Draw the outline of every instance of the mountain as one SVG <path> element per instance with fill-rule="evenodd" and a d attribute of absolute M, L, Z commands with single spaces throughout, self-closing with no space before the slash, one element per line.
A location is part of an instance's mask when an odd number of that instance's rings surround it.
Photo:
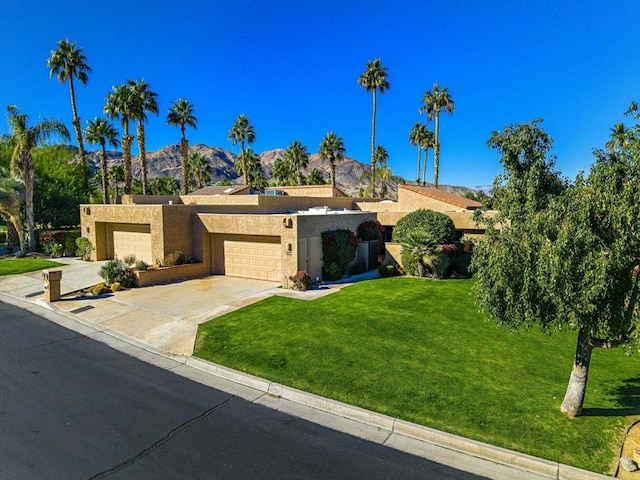
<path fill-rule="evenodd" d="M 211 184 L 214 184 L 226 179 L 235 184 L 242 184 L 242 178 L 235 172 L 235 163 L 237 155 L 218 147 L 210 147 L 203 144 L 190 145 L 190 153 L 199 153 L 209 160 L 212 170 Z M 181 180 L 182 171 L 181 166 L 180 146 L 176 144 L 166 146 L 158 150 L 147 152 L 147 172 L 149 181 L 157 177 L 171 177 Z M 336 164 L 336 185 L 347 194 L 355 197 L 359 196 L 361 185 L 360 178 L 364 172 L 369 171 L 370 166 L 348 157 Z M 285 149 L 275 149 L 261 153 L 260 157 L 265 175 L 268 180 L 272 179 L 273 164 L 277 158 L 284 158 Z M 329 182 L 330 176 L 330 170 L 328 162 L 322 162 L 317 154 L 311 154 L 308 167 L 304 174 L 315 167 L 322 172 L 325 181 Z M 100 151 L 88 151 L 87 156 L 93 173 L 99 170 L 100 160 Z M 122 164 L 122 152 L 107 151 L 107 165 Z M 389 198 L 397 198 L 398 177 L 387 183 Z M 140 166 L 138 156 L 132 156 L 132 174 L 134 178 L 141 178 Z M 456 187 L 441 185 L 442 190 L 462 194 L 474 190 L 464 187 Z M 407 181 L 408 185 L 416 182 Z"/>

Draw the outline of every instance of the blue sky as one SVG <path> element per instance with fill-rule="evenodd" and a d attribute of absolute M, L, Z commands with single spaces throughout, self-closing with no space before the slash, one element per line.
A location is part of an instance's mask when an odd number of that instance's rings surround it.
<path fill-rule="evenodd" d="M 83 124 L 101 114 L 105 97 L 114 85 L 143 77 L 159 95 L 161 115 L 150 118 L 147 129 L 147 150 L 179 142 L 179 129 L 166 125 L 166 113 L 171 101 L 183 96 L 194 105 L 199 127 L 186 133 L 190 141 L 237 151 L 227 139 L 229 129 L 238 114 L 248 115 L 257 132 L 256 152 L 287 146 L 297 138 L 313 153 L 328 130 L 343 138 L 348 156 L 368 163 L 370 156 L 371 95 L 357 85 L 357 79 L 368 61 L 379 57 L 388 69 L 391 88 L 378 98 L 376 141 L 388 149 L 393 173 L 415 180 L 417 150 L 408 143 L 408 133 L 417 120 L 427 121 L 418 112 L 423 93 L 436 82 L 449 88 L 457 111 L 441 118 L 441 183 L 470 186 L 488 185 L 500 170 L 497 154 L 485 145 L 492 132 L 510 124 L 544 118 L 544 129 L 553 136 L 558 170 L 572 178 L 592 162 L 591 149 L 604 145 L 615 122 L 625 121 L 623 114 L 631 100 L 640 100 L 640 4 L 636 0 L 611 3 L 599 0 L 565 1 L 377 1 L 211 0 L 153 1 L 2 0 L 3 27 L 0 31 L 0 106 L 15 104 L 33 119 L 56 116 L 72 128 L 68 86 L 48 77 L 47 58 L 59 39 L 73 40 L 82 48 L 93 71 L 87 86 L 77 88 L 77 105 Z M 431 153 L 428 178 L 433 178 Z"/>

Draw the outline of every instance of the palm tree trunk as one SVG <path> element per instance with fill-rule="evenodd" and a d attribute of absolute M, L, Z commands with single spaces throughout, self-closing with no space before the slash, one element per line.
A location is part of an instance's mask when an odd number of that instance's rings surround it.
<path fill-rule="evenodd" d="M 335 186 L 335 161 L 334 159 L 330 159 L 330 167 L 331 181 L 331 185 L 334 186 Z"/>
<path fill-rule="evenodd" d="M 145 136 L 145 132 L 144 125 L 140 122 L 136 126 L 136 131 L 138 138 L 139 159 L 140 163 L 141 170 L 142 190 L 142 194 L 145 195 L 147 194 L 147 168 L 146 159 Z"/>
<path fill-rule="evenodd" d="M 375 129 L 376 107 L 376 94 L 377 88 L 373 88 L 372 122 L 371 145 L 371 154 L 372 176 L 372 197 L 375 198 L 376 196 L 376 176 L 375 153 Z"/>
<path fill-rule="evenodd" d="M 109 204 L 108 191 L 108 180 L 107 159 L 105 143 L 104 140 L 101 144 L 102 153 L 101 151 L 101 166 L 102 186 L 102 190 L 103 204 Z"/>
<path fill-rule="evenodd" d="M 426 184 L 427 167 L 428 161 L 428 154 L 429 148 L 426 148 L 425 151 L 425 157 L 423 169 L 422 184 L 424 187 Z"/>
<path fill-rule="evenodd" d="M 420 178 L 421 160 L 421 154 L 422 148 L 419 144 L 418 146 L 418 151 L 417 170 L 417 184 L 420 185 Z"/>
<path fill-rule="evenodd" d="M 588 334 L 581 329 L 578 335 L 577 347 L 571 374 L 564 399 L 561 406 L 561 412 L 571 418 L 581 415 L 585 396 L 590 360 L 593 347 L 590 342 Z"/>
<path fill-rule="evenodd" d="M 12 246 L 12 242 L 14 239 L 14 235 L 17 239 L 21 251 L 25 252 L 25 244 L 23 230 L 23 226 L 22 221 L 19 215 L 9 214 L 9 220 L 10 220 L 7 224 L 7 236 L 8 244 Z"/>
<path fill-rule="evenodd" d="M 244 179 L 244 184 L 246 185 L 250 185 L 249 173 L 248 168 L 248 164 L 247 159 L 245 153 L 245 145 L 243 140 L 241 144 L 242 166 Z"/>
<path fill-rule="evenodd" d="M 436 111 L 435 118 L 435 130 L 434 153 L 434 187 L 438 189 L 439 162 L 440 145 L 439 142 L 439 111 Z"/>
<path fill-rule="evenodd" d="M 303 180 L 301 168 L 298 166 L 296 167 L 298 180 L 298 185 L 301 186 L 303 185 Z"/>
<path fill-rule="evenodd" d="M 124 180 L 125 184 L 124 189 L 124 194 L 129 196 L 132 192 L 131 151 L 131 148 L 133 140 L 133 136 L 129 134 L 129 127 L 128 120 L 124 120 L 124 134 L 122 138 L 123 155 L 124 173 Z"/>
<path fill-rule="evenodd" d="M 35 231 L 35 229 L 33 195 L 34 191 L 34 165 L 31 153 L 28 153 L 23 164 L 23 174 L 25 198 L 25 208 L 27 220 L 28 238 L 28 249 L 32 252 L 36 250 L 37 242 Z"/>
<path fill-rule="evenodd" d="M 75 99 L 75 93 L 73 80 L 73 76 L 69 76 L 70 96 L 74 128 L 78 145 L 79 156 L 83 167 L 83 172 L 84 176 L 83 181 L 83 188 L 86 195 L 89 193 L 89 177 L 90 173 L 83 142 L 81 124 L 80 118 L 78 117 Z"/>
<path fill-rule="evenodd" d="M 182 170 L 183 186 L 182 190 L 185 195 L 189 193 L 189 188 L 188 181 L 189 177 L 188 158 L 188 141 L 185 137 L 183 132 L 183 134 L 181 141 Z"/>

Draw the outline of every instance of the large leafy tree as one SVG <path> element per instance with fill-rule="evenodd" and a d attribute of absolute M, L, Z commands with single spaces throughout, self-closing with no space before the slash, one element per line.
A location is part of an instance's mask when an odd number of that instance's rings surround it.
<path fill-rule="evenodd" d="M 328 132 L 326 136 L 322 139 L 319 150 L 319 156 L 322 161 L 328 161 L 330 165 L 331 185 L 335 187 L 335 174 L 336 162 L 343 161 L 346 153 L 346 149 L 342 138 L 337 136 L 334 132 Z"/>
<path fill-rule="evenodd" d="M 143 78 L 138 81 L 128 80 L 129 88 L 132 90 L 134 102 L 134 108 L 130 119 L 137 121 L 136 131 L 138 142 L 139 156 L 141 172 L 142 195 L 147 195 L 147 170 L 146 155 L 145 132 L 145 123 L 147 120 L 147 112 L 158 116 L 159 110 L 157 100 L 158 94 L 150 89 L 149 85 Z"/>
<path fill-rule="evenodd" d="M 189 146 L 185 130 L 187 125 L 195 129 L 197 123 L 197 119 L 194 114 L 194 107 L 185 99 L 180 98 L 173 102 L 167 117 L 167 124 L 175 126 L 179 126 L 181 130 L 181 144 L 182 170 L 182 177 L 183 193 L 188 194 L 189 185 L 188 150 Z"/>
<path fill-rule="evenodd" d="M 229 132 L 228 138 L 234 146 L 241 143 L 241 152 L 240 157 L 242 164 L 242 171 L 237 173 L 244 175 L 244 185 L 251 185 L 250 176 L 251 171 L 248 163 L 247 162 L 250 157 L 245 154 L 245 143 L 252 144 L 256 138 L 255 130 L 254 126 L 250 124 L 250 119 L 241 113 L 236 119 Z"/>
<path fill-rule="evenodd" d="M 104 113 L 111 119 L 119 119 L 123 129 L 122 142 L 124 174 L 124 194 L 132 194 L 132 179 L 131 150 L 133 138 L 129 130 L 129 122 L 135 115 L 138 101 L 134 92 L 129 83 L 114 86 L 106 98 L 106 103 L 103 109 Z"/>
<path fill-rule="evenodd" d="M 211 181 L 212 169 L 211 164 L 205 156 L 197 152 L 193 152 L 188 159 L 190 180 L 189 178 L 190 188 L 202 188 Z"/>
<path fill-rule="evenodd" d="M 109 184 L 108 179 L 107 157 L 106 148 L 107 144 L 115 148 L 119 147 L 118 132 L 114 126 L 105 119 L 97 117 L 93 121 L 89 121 L 85 131 L 85 135 L 88 142 L 96 145 L 100 145 L 101 149 L 101 176 L 102 198 L 104 204 L 109 204 L 108 189 Z"/>
<path fill-rule="evenodd" d="M 285 158 L 293 167 L 297 176 L 298 185 L 303 185 L 304 178 L 302 173 L 302 169 L 306 169 L 308 167 L 309 159 L 309 155 L 305 146 L 300 141 L 296 140 L 292 144 L 288 146 L 285 152 Z"/>
<path fill-rule="evenodd" d="M 29 124 L 29 118 L 27 114 L 23 113 L 15 106 L 8 106 L 7 108 L 10 131 L 10 142 L 13 148 L 10 167 L 11 175 L 19 177 L 24 185 L 24 196 L 28 235 L 28 247 L 30 251 L 34 251 L 38 242 L 35 235 L 34 204 L 33 199 L 34 193 L 35 171 L 33 151 L 38 145 L 42 145 L 49 139 L 56 135 L 67 141 L 71 138 L 65 125 L 56 119 L 44 119 L 32 125 Z"/>
<path fill-rule="evenodd" d="M 588 175 L 580 174 L 568 188 L 553 167 L 553 158 L 548 155 L 552 141 L 536 122 L 514 126 L 493 134 L 488 144 L 500 152 L 505 171 L 494 183 L 499 212 L 496 221 L 502 229 L 488 228 L 485 240 L 476 245 L 472 266 L 476 278 L 475 293 L 482 310 L 500 324 L 515 329 L 527 329 L 537 324 L 546 332 L 570 329 L 577 332 L 577 346 L 569 381 L 560 411 L 571 417 L 581 415 L 584 402 L 591 355 L 594 348 L 609 348 L 638 341 L 640 316 L 638 297 L 640 265 L 640 203 L 636 200 L 640 194 L 640 138 L 636 129 L 627 149 L 614 151 L 595 150 L 596 160 Z"/>
<path fill-rule="evenodd" d="M 381 65 L 381 61 L 379 57 L 378 59 L 367 62 L 366 69 L 358 78 L 358 85 L 364 88 L 368 92 L 372 92 L 372 110 L 371 133 L 371 153 L 372 183 L 373 187 L 372 196 L 376 197 L 375 181 L 376 177 L 375 146 L 375 128 L 377 104 L 377 92 L 383 93 L 391 87 L 387 79 L 388 73 L 388 68 Z"/>
<path fill-rule="evenodd" d="M 86 63 L 87 59 L 80 48 L 76 47 L 76 42 L 71 42 L 68 40 L 60 40 L 58 43 L 58 48 L 52 50 L 47 62 L 47 65 L 50 70 L 50 77 L 57 75 L 57 79 L 61 82 L 69 81 L 70 96 L 72 111 L 74 128 L 78 145 L 80 159 L 85 169 L 85 192 L 89 192 L 89 167 L 84 148 L 80 118 L 77 113 L 75 94 L 74 78 L 84 86 L 88 81 L 88 74 L 92 70 Z"/>
<path fill-rule="evenodd" d="M 439 123 L 440 112 L 446 112 L 452 114 L 455 109 L 454 103 L 448 91 L 448 87 L 441 88 L 437 83 L 434 82 L 433 89 L 424 93 L 422 101 L 422 106 L 419 111 L 422 113 L 426 113 L 429 120 L 435 120 L 435 127 L 434 132 L 435 134 L 433 146 L 434 150 L 434 187 L 438 189 L 439 163 L 440 158 Z"/>

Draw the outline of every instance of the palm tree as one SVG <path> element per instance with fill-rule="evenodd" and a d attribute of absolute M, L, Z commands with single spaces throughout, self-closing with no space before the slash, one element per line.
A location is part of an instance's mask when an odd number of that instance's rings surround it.
<path fill-rule="evenodd" d="M 194 152 L 189 156 L 188 161 L 190 178 L 189 180 L 190 186 L 199 189 L 208 184 L 211 180 L 212 169 L 211 165 L 206 157 L 200 153 Z"/>
<path fill-rule="evenodd" d="M 44 143 L 55 134 L 67 141 L 71 138 L 65 125 L 56 119 L 44 119 L 29 127 L 29 117 L 25 114 L 20 112 L 16 106 L 8 106 L 7 110 L 10 129 L 10 139 L 13 149 L 10 166 L 11 175 L 19 177 L 22 181 L 24 186 L 24 196 L 28 233 L 28 247 L 30 251 L 35 251 L 36 245 L 33 198 L 35 177 L 35 167 L 32 152 L 34 148 Z"/>
<path fill-rule="evenodd" d="M 377 145 L 375 152 L 374 159 L 379 171 L 375 179 L 380 185 L 381 192 L 384 191 L 384 196 L 388 191 L 384 182 L 388 181 L 390 178 L 390 170 L 387 166 L 387 161 L 389 156 L 385 147 L 381 145 Z M 369 181 L 369 186 L 362 192 L 367 196 L 371 196 L 375 188 L 373 174 L 373 169 L 363 171 L 360 177 L 360 181 L 363 183 Z"/>
<path fill-rule="evenodd" d="M 344 160 L 346 152 L 342 138 L 336 136 L 335 132 L 328 132 L 321 142 L 319 150 L 319 155 L 322 161 L 328 160 L 330 165 L 331 181 L 331 185 L 335 187 L 335 172 L 336 162 Z"/>
<path fill-rule="evenodd" d="M 134 136 L 129 133 L 129 120 L 135 115 L 137 99 L 136 100 L 135 92 L 131 89 L 129 84 L 123 84 L 118 86 L 114 86 L 111 92 L 106 96 L 106 103 L 103 109 L 104 112 L 109 118 L 116 119 L 120 118 L 121 125 L 123 126 L 122 147 L 123 151 L 124 181 L 125 185 L 124 190 L 124 194 L 132 194 L 132 188 L 131 148 Z"/>
<path fill-rule="evenodd" d="M 308 173 L 305 179 L 305 185 L 322 185 L 326 184 L 321 171 L 317 167 L 313 167 Z"/>
<path fill-rule="evenodd" d="M 434 147 L 434 132 L 428 129 L 425 129 L 423 138 L 422 139 L 421 148 L 425 151 L 425 156 L 423 169 L 422 184 L 424 187 L 426 184 L 426 179 L 429 149 Z"/>
<path fill-rule="evenodd" d="M 367 62 L 366 70 L 358 77 L 358 85 L 364 87 L 367 92 L 372 92 L 372 102 L 371 155 L 372 175 L 373 193 L 373 197 L 376 197 L 375 182 L 376 172 L 375 157 L 375 130 L 376 110 L 377 90 L 382 94 L 391 87 L 387 79 L 387 72 L 388 68 L 382 66 L 380 58 L 375 60 Z"/>
<path fill-rule="evenodd" d="M 251 183 L 249 178 L 250 170 L 248 165 L 246 162 L 248 158 L 245 154 L 245 142 L 249 144 L 254 143 L 256 136 L 254 127 L 250 124 L 250 120 L 244 115 L 239 115 L 235 121 L 234 125 L 230 129 L 228 138 L 232 143 L 232 147 L 240 143 L 241 145 L 242 172 L 244 179 L 245 185 L 250 185 Z"/>
<path fill-rule="evenodd" d="M 438 189 L 439 159 L 440 148 L 439 137 L 439 115 L 442 110 L 451 114 L 455 111 L 454 103 L 448 91 L 448 87 L 440 88 L 438 84 L 434 83 L 432 90 L 425 92 L 422 101 L 422 106 L 419 111 L 422 113 L 427 113 L 427 118 L 431 120 L 435 119 L 435 135 L 433 149 L 434 147 L 434 187 Z"/>
<path fill-rule="evenodd" d="M 633 136 L 632 132 L 631 132 L 625 128 L 623 123 L 618 123 L 611 129 L 611 139 L 606 143 L 606 147 L 613 152 L 617 150 L 623 151 L 627 149 L 631 140 Z"/>
<path fill-rule="evenodd" d="M 18 235 L 20 250 L 25 252 L 25 247 L 23 229 L 23 223 L 21 217 L 21 206 L 24 201 L 24 191 L 23 184 L 18 178 L 11 176 L 9 171 L 4 168 L 0 168 L 0 216 L 6 220 L 8 226 L 12 225 Z"/>
<path fill-rule="evenodd" d="M 306 169 L 308 167 L 309 157 L 306 148 L 300 141 L 296 140 L 290 145 L 288 147 L 285 152 L 285 157 L 290 163 L 295 170 L 297 177 L 298 185 L 303 185 L 303 180 L 302 169 Z"/>
<path fill-rule="evenodd" d="M 295 177 L 295 171 L 293 166 L 290 160 L 288 159 L 277 158 L 274 163 L 273 166 L 272 176 L 276 183 L 276 185 L 288 185 L 295 184 L 294 175 Z"/>
<path fill-rule="evenodd" d="M 409 135 L 409 141 L 412 146 L 418 146 L 417 169 L 417 177 L 416 182 L 420 185 L 421 155 L 423 145 L 427 130 L 427 126 L 421 122 L 417 122 L 412 128 Z M 425 168 L 426 166 L 426 159 L 425 161 Z"/>
<path fill-rule="evenodd" d="M 116 149 L 120 143 L 118 139 L 118 132 L 115 127 L 106 120 L 97 117 L 92 121 L 88 121 L 88 125 L 85 130 L 85 135 L 88 142 L 92 144 L 99 144 L 101 147 L 101 177 L 103 204 L 109 204 L 108 191 L 108 176 L 106 146 L 108 144 Z"/>
<path fill-rule="evenodd" d="M 175 126 L 179 126 L 181 130 L 181 145 L 182 167 L 182 179 L 183 193 L 187 194 L 189 189 L 188 182 L 189 177 L 188 166 L 188 141 L 185 135 L 185 127 L 189 126 L 196 129 L 197 118 L 194 115 L 194 107 L 185 99 L 180 98 L 173 102 L 167 117 L 167 124 Z"/>
<path fill-rule="evenodd" d="M 74 79 L 75 77 L 82 85 L 86 85 L 91 68 L 86 63 L 86 58 L 82 53 L 82 48 L 77 48 L 75 42 L 72 43 L 68 40 L 60 40 L 58 43 L 58 49 L 51 50 L 51 55 L 47 61 L 47 65 L 50 70 L 49 74 L 50 78 L 55 74 L 60 82 L 64 82 L 68 80 L 69 86 L 74 128 L 78 145 L 80 159 L 85 169 L 85 192 L 89 192 L 89 166 L 86 157 L 83 142 L 80 118 L 78 117 L 75 98 Z"/>
<path fill-rule="evenodd" d="M 141 169 L 142 194 L 147 195 L 147 169 L 146 158 L 145 135 L 145 129 L 144 124 L 147 120 L 146 112 L 159 115 L 159 109 L 157 101 L 158 94 L 150 90 L 149 84 L 142 79 L 138 81 L 129 80 L 128 83 L 134 94 L 135 106 L 130 119 L 137 120 L 136 133 L 137 133 L 140 165 Z"/>
<path fill-rule="evenodd" d="M 125 175 L 124 174 L 124 169 L 123 165 L 115 164 L 108 168 L 108 177 L 109 183 L 113 183 L 115 187 L 115 195 L 118 196 L 119 194 L 118 188 L 120 183 L 124 182 Z"/>
<path fill-rule="evenodd" d="M 268 186 L 262 167 L 261 161 L 259 155 L 256 154 L 250 146 L 241 152 L 241 154 L 237 159 L 235 166 L 236 171 L 239 175 L 244 173 L 247 183 L 251 188 L 258 189 Z"/>
<path fill-rule="evenodd" d="M 385 198 L 388 193 L 388 188 L 387 183 L 393 179 L 393 175 L 391 170 L 386 162 L 378 164 L 378 176 L 380 184 L 380 197 Z"/>

